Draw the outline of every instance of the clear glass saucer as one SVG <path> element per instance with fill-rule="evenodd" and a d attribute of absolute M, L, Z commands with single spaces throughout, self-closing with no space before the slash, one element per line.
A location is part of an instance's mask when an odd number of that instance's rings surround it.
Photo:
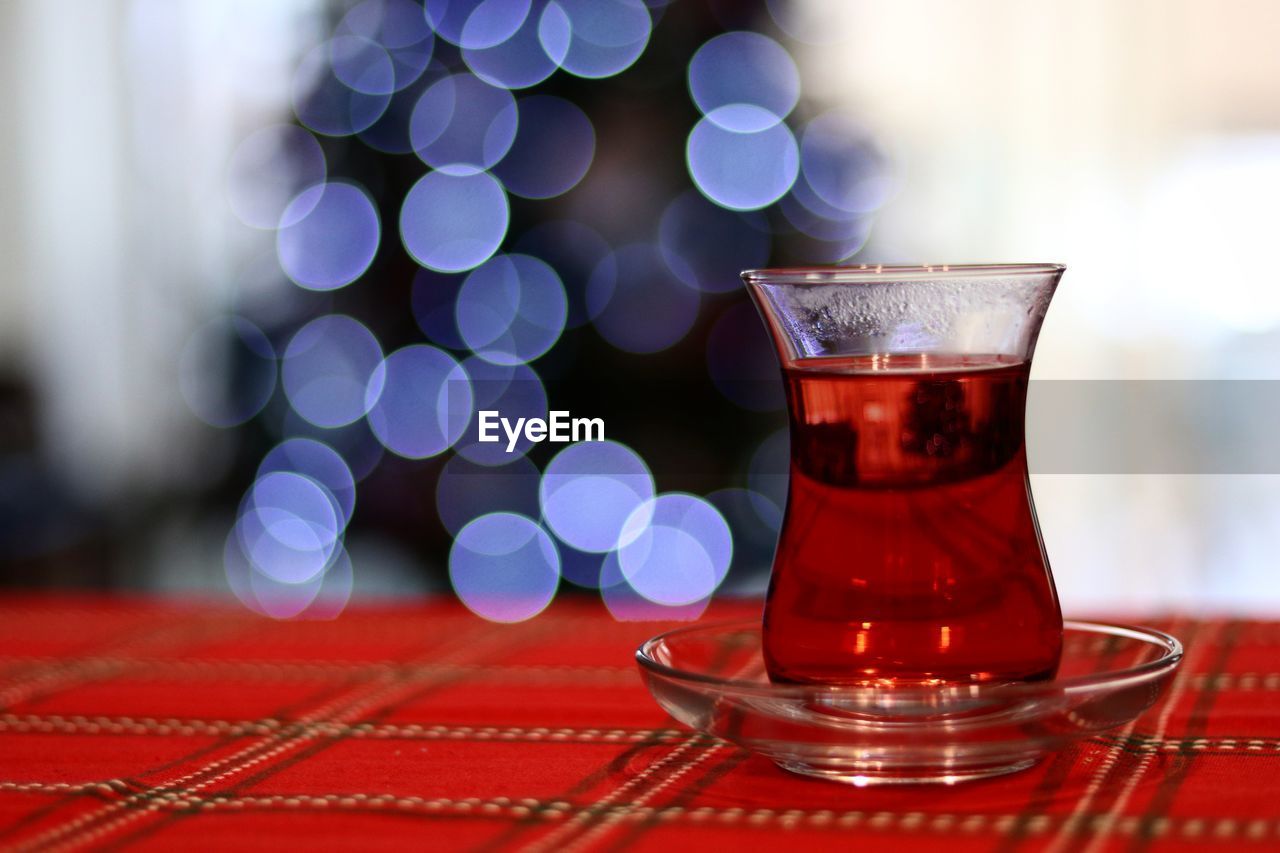
<path fill-rule="evenodd" d="M 636 653 L 643 679 L 658 703 L 679 722 L 767 757 L 791 772 L 855 785 L 956 782 L 990 777 L 1028 768 L 1045 755 L 1079 739 L 1126 724 L 1150 707 L 1166 689 L 1183 656 L 1181 644 L 1169 635 L 1148 628 L 1070 621 L 1065 624 L 1063 660 L 1058 677 L 1049 681 L 977 684 L 838 686 L 775 684 L 764 674 L 759 623 L 743 622 L 697 625 L 667 632 L 645 642 Z"/>

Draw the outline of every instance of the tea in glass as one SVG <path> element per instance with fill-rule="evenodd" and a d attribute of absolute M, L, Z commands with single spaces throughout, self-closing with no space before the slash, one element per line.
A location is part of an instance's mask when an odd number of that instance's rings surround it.
<path fill-rule="evenodd" d="M 790 490 L 765 609 L 763 649 L 769 675 L 776 681 L 810 683 L 973 683 L 1051 678 L 1061 653 L 1062 618 L 1030 497 L 1023 426 L 1028 375 L 1040 323 L 1062 269 L 1043 266 L 779 270 L 745 274 L 782 359 L 791 429 Z"/>

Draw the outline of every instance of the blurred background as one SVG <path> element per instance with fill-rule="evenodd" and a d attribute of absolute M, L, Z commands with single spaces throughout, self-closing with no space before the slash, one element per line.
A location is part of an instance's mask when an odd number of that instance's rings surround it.
<path fill-rule="evenodd" d="M 0 152 L 0 583 L 229 596 L 274 618 L 332 617 L 350 602 L 445 591 L 493 620 L 530 619 L 556 595 L 600 596 L 618 618 L 696 616 L 711 595 L 761 592 L 785 495 L 786 428 L 773 353 L 735 275 L 743 268 L 792 263 L 1051 261 L 1069 265 L 1042 335 L 1033 375 L 1041 388 L 1062 380 L 1219 383 L 1280 378 L 1280 281 L 1270 259 L 1280 182 L 1280 8 L 1267 0 L 1106 2 L 875 0 L 108 0 L 68 7 L 48 0 L 0 0 L 0 80 L 9 95 Z M 1277 610 L 1280 491 L 1276 470 L 1037 465 L 1032 411 L 1033 491 L 1059 589 L 1068 612 Z M 513 455 L 474 441 L 477 409 L 534 417 L 550 407 L 605 421 L 607 444 L 522 444 Z M 1196 412 L 1196 395 L 1163 460 L 1184 460 L 1267 430 L 1223 431 L 1221 415 L 1247 423 L 1250 411 Z M 1104 446 L 1112 439 L 1085 405 L 1051 425 Z M 619 556 L 617 529 L 647 527 L 651 552 Z M 1156 441 L 1168 431 L 1155 415 L 1122 427 Z"/>

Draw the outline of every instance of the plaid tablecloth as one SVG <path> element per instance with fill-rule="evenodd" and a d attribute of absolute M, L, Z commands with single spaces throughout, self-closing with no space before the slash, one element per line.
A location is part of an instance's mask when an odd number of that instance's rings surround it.
<path fill-rule="evenodd" d="M 958 850 L 1197 850 L 1210 846 L 1280 848 L 1280 622 L 1155 620 L 1189 647 L 1185 665 L 1165 698 L 1132 727 L 1084 743 L 1018 775 L 946 788 L 853 788 L 791 776 L 767 761 L 675 726 L 651 701 L 634 672 L 633 647 L 665 625 L 615 622 L 597 606 L 566 601 L 523 625 L 499 626 L 479 621 L 454 604 L 354 609 L 333 622 L 274 623 L 231 608 L 83 599 L 9 598 L 0 601 L 0 848 L 119 846 L 146 848 L 412 847 L 422 849 L 726 849 L 769 846 L 901 851 L 912 846 Z M 713 608 L 713 616 L 742 616 L 758 607 L 734 603 Z"/>

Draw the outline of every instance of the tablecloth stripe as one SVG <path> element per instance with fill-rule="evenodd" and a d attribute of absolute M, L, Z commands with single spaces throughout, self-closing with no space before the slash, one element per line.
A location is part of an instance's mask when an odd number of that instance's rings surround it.
<path fill-rule="evenodd" d="M 80 815 L 51 828 L 23 844 L 31 847 L 96 842 L 125 825 L 157 811 L 153 806 L 155 796 L 175 788 L 197 791 L 213 782 L 221 781 L 250 767 L 277 757 L 309 735 L 304 728 L 292 725 L 284 729 L 265 735 L 232 754 L 203 765 L 175 780 L 144 788 L 95 812 Z M 382 693 L 392 689 L 384 675 L 367 682 L 357 682 L 355 688 L 345 685 L 337 690 L 337 697 L 309 712 L 303 719 L 335 716 L 341 721 L 342 715 L 360 711 L 364 703 L 374 701 Z M 178 764 L 198 760 L 206 755 L 216 753 L 221 743 L 196 751 L 179 760 L 144 772 L 141 777 L 157 775 Z M 474 625 L 471 630 L 475 636 L 484 636 L 484 625 Z M 145 809 L 129 811 L 129 807 L 142 804 Z M 276 712 L 282 716 L 289 711 L 287 707 Z"/>
<path fill-rule="evenodd" d="M 1185 690 L 1191 672 L 1199 663 L 1204 644 L 1196 642 L 1200 631 L 1216 629 L 1217 625 L 1208 627 L 1202 626 L 1192 626 L 1188 632 L 1188 641 L 1194 644 L 1185 662 L 1185 667 L 1175 676 L 1174 681 L 1158 712 L 1152 737 L 1162 738 L 1167 728 L 1171 716 Z M 1102 827 L 1107 830 L 1119 820 L 1137 784 L 1146 774 L 1155 753 L 1149 752 L 1137 757 L 1136 767 L 1121 781 L 1111 805 L 1102 816 Z M 1084 853 L 1095 853 L 1104 842 L 1105 835 L 1098 833 L 1086 847 Z M 1148 820 L 1161 816 L 1148 812 L 1143 817 Z M 1126 728 L 1126 732 L 1131 732 L 1136 722 Z"/>
<path fill-rule="evenodd" d="M 1187 660 L 1174 689 L 1129 729 L 1092 737 L 1020 774 L 947 788 L 855 789 L 792 776 L 731 745 L 691 733 L 666 718 L 645 693 L 630 661 L 636 643 L 666 626 L 615 622 L 597 605 L 562 601 L 529 623 L 490 626 L 449 603 L 354 609 L 333 623 L 275 623 L 221 606 L 29 598 L 0 603 L 0 848 L 78 849 L 92 846 L 274 849 L 284 839 L 315 848 L 415 846 L 424 849 L 626 849 L 635 851 L 790 844 L 815 849 L 927 849 L 943 841 L 953 850 L 1182 850 L 1208 846 L 1280 848 L 1280 624 L 1253 620 L 1184 620 L 1171 626 L 1188 644 Z M 714 604 L 711 618 L 758 613 L 758 603 Z M 1085 643 L 1072 653 L 1115 657 L 1114 647 Z"/>
<path fill-rule="evenodd" d="M 1210 712 L 1218 695 L 1218 677 L 1226 671 L 1240 635 L 1241 624 L 1234 620 L 1224 624 L 1214 624 L 1219 633 L 1214 639 L 1215 653 L 1203 688 L 1197 695 L 1185 728 L 1185 736 L 1193 739 L 1205 730 Z M 1162 780 L 1145 812 L 1146 830 L 1135 838 L 1129 849 L 1135 853 L 1147 850 L 1152 839 L 1150 828 L 1167 815 L 1181 784 L 1185 779 L 1198 753 L 1184 752 L 1182 762 Z M 1172 696 L 1159 717 L 1155 737 L 1162 737 L 1166 728 L 1169 716 L 1176 704 Z M 1196 652 L 1205 646 L 1197 645 Z"/>
<path fill-rule="evenodd" d="M 195 780 L 192 790 L 242 774 L 259 763 L 263 766 L 251 780 L 261 779 L 275 770 L 285 769 L 292 763 L 307 759 L 334 742 L 344 739 L 344 735 L 316 743 L 285 758 L 290 751 L 314 737 L 303 726 L 291 726 L 256 744 L 252 744 L 229 759 L 224 759 L 179 780 L 175 784 Z M 344 723 L 346 717 L 359 717 L 395 701 L 396 690 L 417 685 L 418 680 L 434 681 L 434 674 L 404 679 L 391 674 L 382 675 L 367 683 L 360 683 L 341 698 L 305 714 L 303 718 L 331 718 Z M 446 642 L 444 650 L 433 648 L 428 651 L 433 659 L 448 662 L 459 656 L 479 662 L 488 655 L 505 653 L 505 643 L 498 643 L 482 624 L 473 624 L 467 632 Z M 133 817 L 122 816 L 80 836 L 83 842 L 97 841 Z M 174 812 L 165 819 L 168 824 L 179 820 L 186 813 Z M 247 780 L 242 779 L 229 788 L 232 795 L 243 787 Z M 440 680 L 465 678 L 463 674 L 456 672 Z M 211 778 L 207 778 L 215 768 L 223 771 Z M 154 788 L 147 792 L 152 795 L 162 789 Z M 525 631 L 532 634 L 536 622 Z"/>
<path fill-rule="evenodd" d="M 1037 825 L 1038 818 L 1052 801 L 1055 794 L 1066 782 L 1081 757 L 1077 749 L 1070 748 L 1050 757 L 1042 777 L 1030 792 L 1026 806 L 1001 840 L 999 849 L 1007 853 L 1016 849 L 1026 837 L 1032 826 Z M 1097 657 L 1102 665 L 1116 665 L 1121 646 L 1114 637 L 1106 637 Z M 1126 728 L 1121 737 L 1127 737 L 1132 726 Z M 1128 664 L 1134 661 L 1124 661 L 1122 665 Z"/>

